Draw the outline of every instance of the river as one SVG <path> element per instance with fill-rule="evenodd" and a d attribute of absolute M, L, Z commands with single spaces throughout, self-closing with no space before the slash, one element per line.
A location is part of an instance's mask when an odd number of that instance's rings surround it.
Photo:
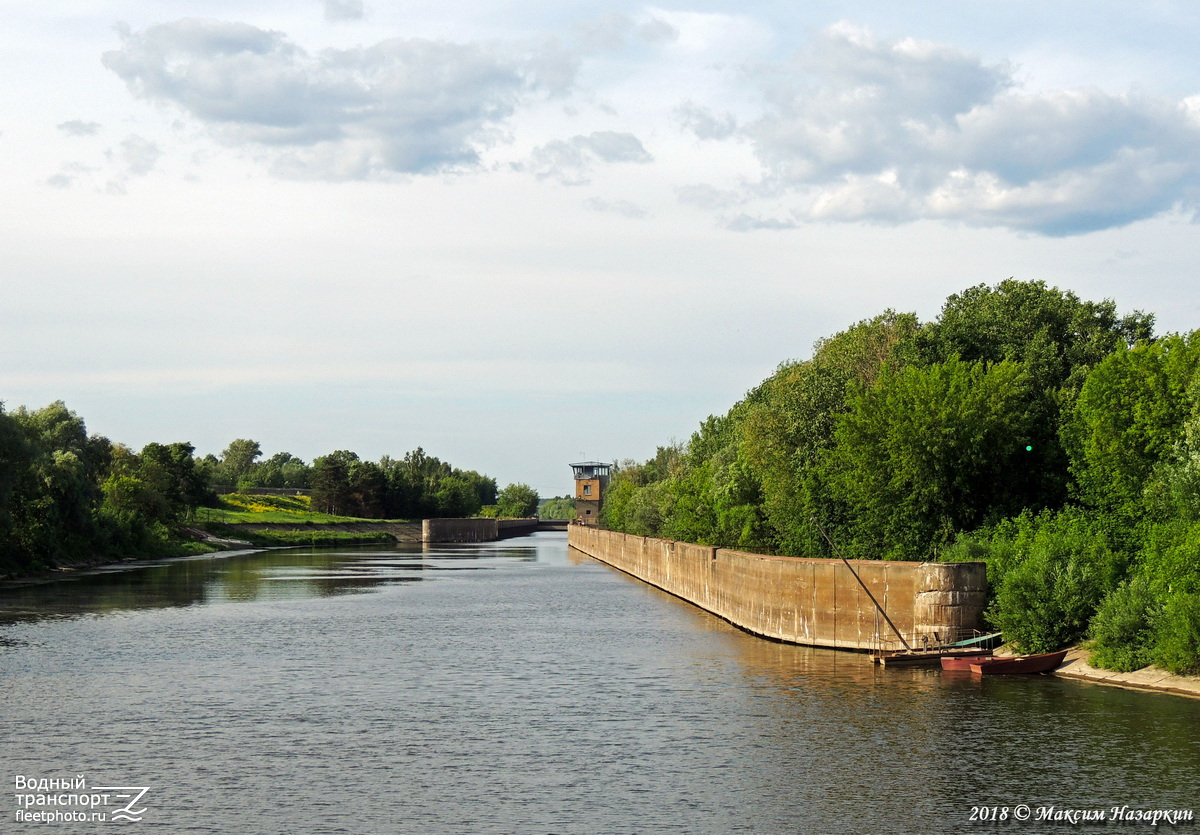
<path fill-rule="evenodd" d="M 1126 831 L 1146 824 L 1056 824 L 1036 817 L 1081 810 L 1200 810 L 1200 700 L 1045 677 L 975 678 L 920 669 L 879 669 L 860 655 L 771 643 L 745 634 L 718 619 L 569 549 L 561 532 L 480 545 L 294 549 L 138 564 L 0 591 L 0 756 L 8 788 L 0 797 L 0 832 L 97 832 L 112 826 L 176 833 L 880 833 Z M 94 787 L 141 787 L 139 823 L 19 822 L 19 812 L 59 810 L 21 797 L 17 782 L 70 778 Z M 981 807 L 1005 811 L 1004 821 L 971 821 Z M 1023 803 L 1032 820 L 1016 821 Z"/>

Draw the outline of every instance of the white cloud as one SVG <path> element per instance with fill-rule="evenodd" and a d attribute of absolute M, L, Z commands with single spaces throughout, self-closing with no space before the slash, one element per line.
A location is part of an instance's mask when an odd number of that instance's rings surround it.
<path fill-rule="evenodd" d="M 680 126 L 700 139 L 726 139 L 735 134 L 738 126 L 735 117 L 731 113 L 716 114 L 707 108 L 688 101 L 676 108 L 675 117 Z"/>
<path fill-rule="evenodd" d="M 723 220 L 721 225 L 732 231 L 747 232 L 762 230 L 788 230 L 797 228 L 797 223 L 791 220 L 782 220 L 775 218 L 753 216 L 745 213 L 740 214 Z"/>
<path fill-rule="evenodd" d="M 585 206 L 591 210 L 603 213 L 614 214 L 632 219 L 640 219 L 647 216 L 647 211 L 641 207 L 631 202 L 623 200 L 610 201 L 597 198 L 591 198 L 585 201 Z"/>
<path fill-rule="evenodd" d="M 278 151 L 281 170 L 313 177 L 367 177 L 397 173 L 425 173 L 478 163 L 480 149 L 497 140 L 497 128 L 540 88 L 555 92 L 570 81 L 570 64 L 559 55 L 521 54 L 490 45 L 413 39 L 383 41 L 372 46 L 310 53 L 278 33 L 246 24 L 184 19 L 124 35 L 123 48 L 103 54 L 103 64 L 122 78 L 137 97 L 176 105 L 226 143 L 255 145 Z"/>
<path fill-rule="evenodd" d="M 1114 95 L 1094 90 L 1024 93 L 1015 87 L 1011 67 L 984 65 L 978 57 L 947 47 L 910 40 L 884 41 L 861 29 L 840 25 L 826 30 L 790 67 L 776 67 L 757 76 L 768 106 L 762 116 L 743 127 L 763 168 L 763 185 L 791 199 L 797 218 L 815 220 L 898 222 L 932 218 L 1064 236 L 1118 226 L 1177 208 L 1194 212 L 1200 193 L 1200 129 L 1186 101 L 1174 102 L 1142 95 Z M 716 136 L 723 131 L 708 111 L 689 104 L 680 109 L 683 124 L 699 136 Z"/>
<path fill-rule="evenodd" d="M 623 14 L 612 12 L 607 15 L 578 23 L 574 28 L 575 38 L 583 50 L 588 52 L 614 50 L 621 48 L 634 27 L 633 21 Z"/>
<path fill-rule="evenodd" d="M 162 155 L 162 151 L 159 146 L 139 136 L 131 134 L 123 140 L 114 156 L 122 167 L 124 173 L 130 176 L 144 176 L 153 170 L 158 160 Z"/>
<path fill-rule="evenodd" d="M 588 182 L 588 174 L 596 163 L 649 163 L 654 159 L 646 150 L 638 138 L 630 133 L 607 131 L 598 131 L 585 136 L 577 135 L 568 140 L 556 140 L 534 149 L 528 163 L 520 167 L 528 168 L 540 179 L 556 179 L 565 184 L 578 185 Z"/>
<path fill-rule="evenodd" d="M 324 0 L 324 11 L 325 19 L 332 22 L 338 22 L 350 20 L 358 20 L 364 18 L 364 6 L 362 0 Z"/>
<path fill-rule="evenodd" d="M 676 197 L 681 203 L 706 210 L 725 209 L 744 201 L 742 197 L 738 192 L 731 190 L 721 190 L 707 184 L 694 184 L 680 187 L 675 190 Z"/>
<path fill-rule="evenodd" d="M 96 135 L 99 131 L 101 126 L 97 122 L 86 121 L 77 119 L 61 123 L 57 125 L 58 129 L 68 135 L 78 137 Z"/>
<path fill-rule="evenodd" d="M 45 183 L 56 188 L 69 188 L 75 185 L 79 179 L 95 172 L 95 168 L 77 162 L 68 162 L 62 164 L 58 173 L 47 178 Z"/>

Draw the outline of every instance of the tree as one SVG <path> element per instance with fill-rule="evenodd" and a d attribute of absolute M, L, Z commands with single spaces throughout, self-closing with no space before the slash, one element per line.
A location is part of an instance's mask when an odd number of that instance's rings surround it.
<path fill-rule="evenodd" d="M 983 283 L 948 297 L 937 321 L 923 328 L 916 341 L 925 363 L 943 362 L 953 356 L 970 361 L 999 362 L 1004 360 L 1024 363 L 1034 391 L 1065 388 L 1077 394 L 1088 371 L 1116 349 L 1152 339 L 1154 316 L 1137 311 L 1119 318 L 1113 300 L 1094 302 L 1080 300 L 1073 292 L 1052 288 L 1040 281 L 1018 281 L 1010 278 L 990 288 Z"/>
<path fill-rule="evenodd" d="M 483 505 L 479 500 L 478 495 L 472 484 L 464 478 L 457 476 L 448 476 L 440 481 L 433 497 L 438 517 L 455 518 L 470 517 L 479 511 Z"/>
<path fill-rule="evenodd" d="M 311 506 L 318 511 L 335 515 L 347 515 L 352 503 L 350 481 L 351 468 L 359 459 L 355 452 L 344 450 L 338 450 L 328 455 L 316 458 L 313 463 L 311 478 L 312 487 L 311 498 Z"/>
<path fill-rule="evenodd" d="M 527 484 L 513 482 L 498 492 L 497 502 L 500 516 L 508 518 L 524 518 L 536 515 L 538 508 L 538 495 L 536 490 Z"/>
<path fill-rule="evenodd" d="M 258 486 L 273 488 L 305 488 L 309 486 L 310 468 L 303 460 L 287 452 L 279 452 L 260 462 L 254 470 L 254 478 Z"/>
<path fill-rule="evenodd" d="M 356 461 L 349 466 L 348 497 L 352 515 L 364 518 L 384 518 L 384 502 L 387 483 L 386 476 L 378 465 L 372 462 Z"/>
<path fill-rule="evenodd" d="M 1191 412 L 1194 387 L 1200 365 L 1200 331 L 1186 337 L 1177 336 L 1114 351 L 1088 375 L 1063 434 L 1071 455 L 1071 470 L 1076 479 L 1080 498 L 1092 507 L 1114 513 L 1129 525 L 1135 524 L 1147 509 L 1144 490 L 1155 469 L 1168 464 L 1173 454 L 1186 439 L 1186 423 Z"/>
<path fill-rule="evenodd" d="M 943 362 L 952 358 L 989 363 L 1007 361 L 1020 363 L 1030 380 L 1027 390 L 1028 406 L 1034 414 L 1030 437 L 1034 454 L 1028 463 L 1037 469 L 1036 477 L 1029 482 L 1029 506 L 1058 508 L 1067 500 L 1070 480 L 1069 461 L 1058 431 L 1089 375 L 1111 352 L 1152 338 L 1153 316 L 1136 311 L 1121 317 L 1111 299 L 1099 302 L 1083 301 L 1073 293 L 1046 286 L 1044 282 L 1005 280 L 992 287 L 980 284 L 948 298 L 937 321 L 923 327 L 916 340 L 924 364 Z"/>
<path fill-rule="evenodd" d="M 569 496 L 558 496 L 540 501 L 536 514 L 543 519 L 567 520 L 576 518 L 575 499 Z"/>
<path fill-rule="evenodd" d="M 183 519 L 191 515 L 195 508 L 211 501 L 213 493 L 205 481 L 202 471 L 197 468 L 192 444 L 185 442 L 176 442 L 170 444 L 152 443 L 145 445 L 140 454 L 141 464 L 139 476 L 165 499 L 169 516 L 173 520 Z"/>
<path fill-rule="evenodd" d="M 229 444 L 222 454 L 222 464 L 226 474 L 232 484 L 240 486 L 240 482 L 253 470 L 256 461 L 263 455 L 259 442 L 249 439 L 236 439 Z"/>
<path fill-rule="evenodd" d="M 849 509 L 848 529 L 853 537 L 851 549 L 868 558 L 930 559 L 931 548 L 951 542 L 956 533 L 1024 509 L 1026 495 L 1028 443 L 1032 416 L 1027 407 L 1028 377 L 1018 363 L 1006 362 L 991 365 L 954 359 L 925 368 L 910 367 L 881 373 L 874 385 L 853 395 L 835 430 L 836 443 L 826 462 L 830 488 Z"/>

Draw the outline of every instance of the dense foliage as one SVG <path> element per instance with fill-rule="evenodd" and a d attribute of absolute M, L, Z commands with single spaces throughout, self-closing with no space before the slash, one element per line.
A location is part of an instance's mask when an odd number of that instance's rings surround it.
<path fill-rule="evenodd" d="M 541 500 L 537 508 L 537 514 L 541 519 L 568 520 L 576 518 L 576 506 L 575 499 L 569 496 L 556 497 Z"/>
<path fill-rule="evenodd" d="M 513 483 L 500 490 L 496 495 L 496 503 L 483 508 L 481 515 L 502 518 L 528 518 L 536 515 L 539 503 L 539 497 L 535 489 L 529 485 L 522 483 Z"/>
<path fill-rule="evenodd" d="M 1092 634 L 1099 663 L 1128 668 L 1153 660 L 1177 672 L 1200 668 L 1200 334 L 1154 338 L 1151 315 L 1118 315 L 1112 301 L 1091 302 L 1039 282 L 1012 281 L 976 286 L 948 298 L 937 320 L 921 324 L 915 315 L 887 311 L 817 343 L 810 360 L 786 362 L 726 414 L 706 419 L 686 444 L 664 446 L 646 462 L 625 461 L 616 469 L 606 494 L 603 521 L 615 530 L 782 554 L 830 556 L 819 523 L 848 555 L 868 559 L 984 559 L 990 568 L 990 621 L 1027 650 L 1051 649 Z"/>
<path fill-rule="evenodd" d="M 34 412 L 22 407 L 7 413 L 0 405 L 0 574 L 15 573 L 107 556 L 173 553 L 182 546 L 173 538 L 171 529 L 188 520 L 193 510 L 212 495 L 195 465 L 190 443 L 149 444 L 139 453 L 88 433 L 82 419 L 58 402 Z"/>
<path fill-rule="evenodd" d="M 197 508 L 217 504 L 217 490 L 230 493 L 231 485 L 252 488 L 309 489 L 312 510 L 339 516 L 387 519 L 477 515 L 484 506 L 497 504 L 496 480 L 474 471 L 458 469 L 418 449 L 397 460 L 385 456 L 379 462 L 361 461 L 356 453 L 340 450 L 316 459 L 311 466 L 285 451 L 263 461 L 260 443 L 246 438 L 233 441 L 220 457 L 196 458 L 191 443 L 150 443 L 138 452 L 87 432 L 84 421 L 59 401 L 37 411 L 20 408 L 7 412 L 0 403 L 0 576 L 22 574 L 45 568 L 116 558 L 167 555 L 205 550 L 185 532 L 196 520 Z M 516 515 L 532 515 L 538 498 L 527 485 L 510 485 L 501 495 L 502 505 Z"/>

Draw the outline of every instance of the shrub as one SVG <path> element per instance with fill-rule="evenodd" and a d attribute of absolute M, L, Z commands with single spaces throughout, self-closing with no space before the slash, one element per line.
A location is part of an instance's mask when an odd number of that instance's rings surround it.
<path fill-rule="evenodd" d="M 1147 580 L 1140 576 L 1130 581 L 1123 582 L 1103 600 L 1091 624 L 1091 634 L 1096 643 L 1090 660 L 1094 665 L 1113 670 L 1127 672 L 1145 667 L 1153 661 L 1154 642 L 1159 625 L 1160 608 Z"/>
<path fill-rule="evenodd" d="M 988 611 L 988 618 L 1004 633 L 1005 639 L 1013 641 L 1026 652 L 1051 652 L 1082 637 L 1103 594 L 1098 574 L 1094 567 L 1074 556 L 1065 557 L 1044 551 L 1029 558 L 1010 574 Z"/>
<path fill-rule="evenodd" d="M 1077 511 L 1067 510 L 1055 514 L 1027 515 L 998 526 L 989 543 L 989 582 L 999 584 L 987 613 L 990 621 L 1027 652 L 1047 652 L 1083 637 L 1099 603 L 1121 577 L 1124 560 L 1111 546 L 1100 522 Z"/>
<path fill-rule="evenodd" d="M 1171 672 L 1179 674 L 1200 674 L 1200 593 L 1176 592 L 1167 597 L 1164 603 L 1157 642 L 1154 651 L 1154 660 L 1158 665 Z"/>

